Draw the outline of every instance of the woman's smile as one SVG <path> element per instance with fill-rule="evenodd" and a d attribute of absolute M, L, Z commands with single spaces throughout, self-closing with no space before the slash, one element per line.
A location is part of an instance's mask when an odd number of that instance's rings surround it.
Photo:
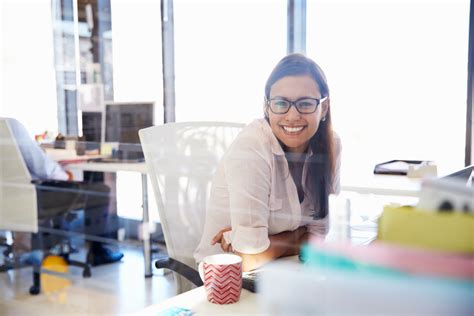
<path fill-rule="evenodd" d="M 306 128 L 306 126 L 294 126 L 280 125 L 283 130 L 285 133 L 286 134 L 292 136 L 296 136 L 300 135 L 304 128 Z"/>

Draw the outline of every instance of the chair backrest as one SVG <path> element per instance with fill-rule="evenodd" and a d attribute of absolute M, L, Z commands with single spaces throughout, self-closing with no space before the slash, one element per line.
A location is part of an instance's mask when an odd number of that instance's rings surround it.
<path fill-rule="evenodd" d="M 185 122 L 181 123 L 171 123 L 140 130 L 139 134 L 149 174 L 152 184 L 162 227 L 169 256 L 196 269 L 193 253 L 199 243 L 203 230 L 205 218 L 206 206 L 209 195 L 212 179 L 221 158 L 244 125 L 236 123 L 212 122 Z M 182 278 L 176 276 L 178 292 L 182 292 L 191 288 L 191 283 L 183 282 Z"/>
<path fill-rule="evenodd" d="M 0 118 L 0 229 L 16 231 L 34 232 L 38 232 L 37 205 L 36 190 L 35 185 L 31 183 L 31 176 L 27 168 L 11 129 L 8 119 Z"/>

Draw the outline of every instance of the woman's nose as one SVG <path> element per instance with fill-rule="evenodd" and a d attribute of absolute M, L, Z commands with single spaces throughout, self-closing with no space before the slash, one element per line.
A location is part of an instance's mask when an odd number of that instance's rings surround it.
<path fill-rule="evenodd" d="M 289 120 L 295 120 L 299 119 L 301 114 L 297 111 L 296 106 L 292 105 L 294 106 L 291 106 L 288 112 L 287 111 L 286 119 Z"/>

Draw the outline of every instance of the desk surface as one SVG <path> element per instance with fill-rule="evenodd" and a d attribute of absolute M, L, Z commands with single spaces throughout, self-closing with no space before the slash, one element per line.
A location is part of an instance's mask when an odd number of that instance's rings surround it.
<path fill-rule="evenodd" d="M 144 162 L 119 163 L 111 162 L 105 163 L 99 162 L 82 162 L 78 163 L 73 163 L 65 165 L 65 169 L 76 170 L 88 171 L 107 172 L 129 171 L 138 172 L 143 174 L 147 173 L 146 163 Z"/>
<path fill-rule="evenodd" d="M 341 191 L 348 191 L 363 194 L 389 195 L 400 196 L 418 197 L 421 186 L 421 179 L 412 179 L 405 176 L 395 175 L 380 175 L 369 174 L 362 176 L 355 176 L 343 178 L 341 181 Z"/>
<path fill-rule="evenodd" d="M 244 289 L 242 290 L 240 300 L 236 304 L 220 305 L 211 303 L 207 301 L 204 285 L 192 290 L 170 298 L 160 303 L 147 307 L 144 309 L 137 312 L 136 315 L 156 315 L 160 312 L 173 307 L 178 307 L 190 309 L 198 315 L 216 315 L 229 314 L 240 315 L 255 314 L 264 315 L 260 306 L 258 294 L 252 293 Z M 304 265 L 294 264 L 300 262 L 297 255 L 277 259 L 278 262 L 289 264 L 292 264 L 288 266 L 295 271 L 302 271 Z"/>
<path fill-rule="evenodd" d="M 365 194 L 391 195 L 396 196 L 406 196 L 417 197 L 420 191 L 421 183 L 421 179 L 411 179 L 404 176 L 380 175 L 374 175 L 370 169 L 349 173 L 341 179 L 341 190 Z M 53 159 L 60 162 L 69 161 L 74 161 L 74 163 L 64 164 L 67 169 L 86 171 L 111 172 L 124 171 L 130 171 L 139 172 L 143 174 L 147 174 L 146 162 L 117 163 L 109 162 L 110 163 L 91 162 L 87 162 L 88 159 L 101 156 L 77 156 L 74 150 L 46 149 L 46 154 Z"/>
<path fill-rule="evenodd" d="M 65 169 L 72 170 L 88 171 L 107 172 L 129 171 L 138 172 L 143 174 L 147 174 L 146 162 L 88 162 L 89 159 L 101 157 L 106 158 L 105 156 L 96 155 L 92 156 L 85 155 L 77 156 L 75 150 L 53 149 L 45 149 L 47 155 L 64 166 Z"/>
<path fill-rule="evenodd" d="M 257 295 L 246 290 L 242 290 L 240 300 L 236 304 L 220 305 L 211 303 L 207 301 L 205 290 L 203 286 L 197 288 L 168 299 L 161 303 L 150 306 L 137 312 L 136 315 L 158 315 L 158 313 L 173 307 L 178 307 L 190 309 L 198 315 L 215 315 L 232 314 L 236 315 L 249 314 L 256 314 L 260 313 L 260 309 Z"/>

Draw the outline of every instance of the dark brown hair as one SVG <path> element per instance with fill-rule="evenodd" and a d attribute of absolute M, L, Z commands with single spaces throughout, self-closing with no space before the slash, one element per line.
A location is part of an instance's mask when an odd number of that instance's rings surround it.
<path fill-rule="evenodd" d="M 329 206 L 328 197 L 331 192 L 336 163 L 334 138 L 331 120 L 330 108 L 328 104 L 328 109 L 324 121 L 321 120 L 317 131 L 310 141 L 309 145 L 313 154 L 308 161 L 307 177 L 304 180 L 311 193 L 311 197 L 314 202 L 315 212 L 313 215 L 314 219 L 320 219 L 327 216 Z M 290 54 L 282 59 L 275 67 L 267 80 L 265 87 L 265 95 L 266 99 L 270 99 L 270 90 L 274 83 L 283 78 L 289 76 L 309 76 L 316 82 L 320 90 L 322 98 L 329 97 L 329 89 L 325 75 L 321 68 L 312 60 L 301 54 Z M 268 121 L 267 107 L 265 112 L 265 116 Z"/>

